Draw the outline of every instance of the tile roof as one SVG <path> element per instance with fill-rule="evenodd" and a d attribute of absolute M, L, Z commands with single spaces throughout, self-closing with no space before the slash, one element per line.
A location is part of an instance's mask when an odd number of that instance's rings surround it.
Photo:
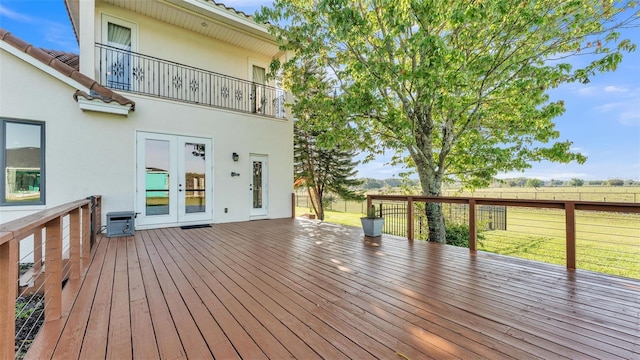
<path fill-rule="evenodd" d="M 76 91 L 73 96 L 76 101 L 78 96 L 86 97 L 88 100 L 99 99 L 105 102 L 109 103 L 114 101 L 123 106 L 130 105 L 131 111 L 135 110 L 135 102 L 120 95 L 101 85 L 96 81 L 79 72 L 77 68 L 70 66 L 67 62 L 73 63 L 71 54 L 57 51 L 45 50 L 35 47 L 10 33 L 0 27 L 0 39 L 43 63 L 51 67 L 66 76 L 78 82 L 87 88 L 91 90 L 92 96 L 81 90 Z"/>
<path fill-rule="evenodd" d="M 79 71 L 79 55 L 77 54 L 66 52 L 56 50 L 52 50 L 41 48 L 40 49 L 57 59 L 70 66 L 77 71 Z"/>

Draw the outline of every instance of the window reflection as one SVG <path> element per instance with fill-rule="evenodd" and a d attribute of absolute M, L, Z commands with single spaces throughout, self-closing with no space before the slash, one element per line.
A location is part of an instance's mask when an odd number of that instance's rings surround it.
<path fill-rule="evenodd" d="M 41 195 L 42 141 L 42 135 L 43 125 L 39 124 L 6 122 L 5 127 L 4 150 L 5 154 L 4 173 L 5 186 L 4 199 L 5 203 L 27 204 L 34 203 L 42 203 Z"/>

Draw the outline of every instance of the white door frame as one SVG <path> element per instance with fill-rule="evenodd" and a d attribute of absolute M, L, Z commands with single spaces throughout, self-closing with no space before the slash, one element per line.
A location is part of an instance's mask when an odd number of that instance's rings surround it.
<path fill-rule="evenodd" d="M 213 194 L 212 139 L 154 133 L 138 131 L 136 135 L 136 194 L 135 207 L 138 214 L 135 226 L 139 229 L 209 223 L 213 222 Z M 165 214 L 147 214 L 147 174 L 146 167 L 147 161 L 146 140 L 153 140 L 166 141 L 168 146 L 168 164 L 164 166 L 168 172 L 167 177 L 169 195 L 168 199 L 169 203 Z M 204 199 L 205 211 L 190 213 L 186 211 L 187 201 L 185 187 L 187 167 L 185 160 L 185 143 L 197 143 L 205 145 L 205 195 Z"/>
<path fill-rule="evenodd" d="M 263 154 L 250 154 L 250 165 L 249 174 L 251 174 L 249 179 L 250 183 L 250 217 L 253 218 L 265 218 L 268 214 L 268 176 L 269 172 L 268 165 L 268 156 Z M 255 187 L 254 180 L 254 164 L 255 160 L 261 162 L 262 182 L 260 185 L 262 190 L 260 196 L 260 207 L 256 207 L 254 201 L 254 191 Z"/>

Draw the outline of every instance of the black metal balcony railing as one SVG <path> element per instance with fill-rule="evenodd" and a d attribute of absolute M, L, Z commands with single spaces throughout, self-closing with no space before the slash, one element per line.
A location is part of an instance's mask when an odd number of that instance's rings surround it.
<path fill-rule="evenodd" d="M 285 94 L 284 90 L 182 64 L 169 61 L 102 44 L 96 44 L 99 62 L 99 77 L 101 85 L 114 89 L 214 107 L 229 109 L 242 112 L 251 113 L 278 118 L 285 118 L 284 106 Z"/>

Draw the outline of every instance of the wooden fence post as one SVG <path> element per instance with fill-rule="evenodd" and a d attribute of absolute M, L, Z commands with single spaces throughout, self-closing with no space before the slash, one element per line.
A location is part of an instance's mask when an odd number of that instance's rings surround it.
<path fill-rule="evenodd" d="M 15 301 L 17 297 L 17 287 L 15 285 L 18 278 L 18 259 L 19 257 L 17 240 L 11 239 L 0 246 L 0 284 L 9 284 L 0 293 L 0 359 L 13 359 L 15 355 L 15 320 Z M 10 233 L 0 233 L 0 239 L 6 236 L 12 237 Z"/>
<path fill-rule="evenodd" d="M 409 241 L 414 240 L 414 210 L 413 197 L 409 196 L 407 200 L 407 237 Z"/>
<path fill-rule="evenodd" d="M 476 203 L 475 199 L 469 199 L 469 212 L 468 210 L 469 216 L 469 248 L 471 252 L 476 252 L 477 248 L 477 243 L 476 214 Z"/>
<path fill-rule="evenodd" d="M 572 270 L 576 270 L 576 244 L 575 221 L 575 202 L 565 202 L 566 234 L 566 260 L 567 268 Z"/>
<path fill-rule="evenodd" d="M 63 234 L 62 217 L 57 217 L 46 224 L 45 265 L 45 321 L 58 320 L 61 316 L 61 301 L 62 279 L 62 240 Z"/>

